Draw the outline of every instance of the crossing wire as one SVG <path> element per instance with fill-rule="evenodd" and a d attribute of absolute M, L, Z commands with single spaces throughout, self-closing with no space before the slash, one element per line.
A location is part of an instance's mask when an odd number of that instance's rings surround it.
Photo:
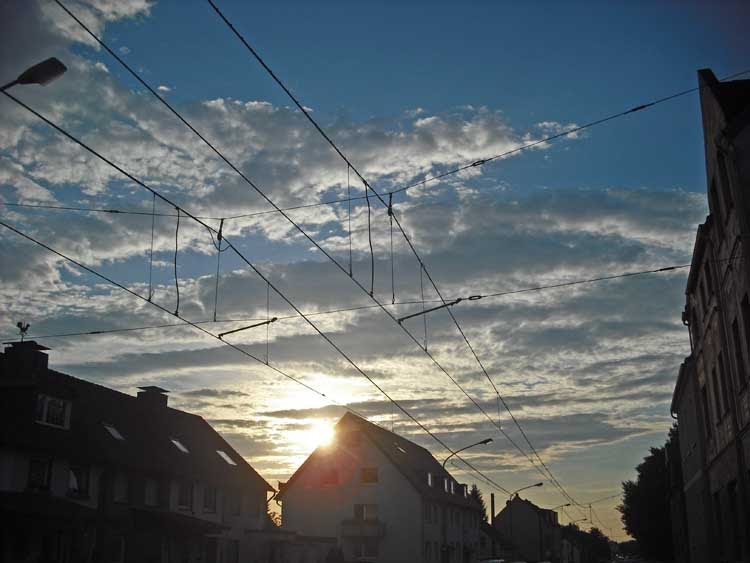
<path fill-rule="evenodd" d="M 318 132 L 361 180 L 365 186 L 366 196 L 368 187 L 384 207 L 388 206 L 382 195 L 373 188 L 337 145 L 310 114 L 306 108 L 286 86 L 244 37 L 226 17 L 212 0 L 206 0 L 214 10 L 251 54 L 281 88 Z M 506 410 L 536 458 L 544 469 L 541 473 L 547 472 L 551 483 L 560 490 L 564 497 L 576 505 L 578 504 L 565 490 L 542 459 L 499 391 L 451 310 L 447 308 L 448 313 L 479 366 Z M 446 304 L 445 300 L 419 254 L 401 224 L 397 216 L 393 213 L 394 220 L 411 250 L 440 299 Z M 500 429 L 500 425 L 489 416 L 488 418 Z M 524 457 L 528 457 L 524 451 L 516 446 Z M 529 458 L 533 466 L 538 469 L 537 465 Z M 429 355 L 425 345 L 424 352 Z M 506 438 L 510 439 L 508 435 L 503 431 Z M 442 372 L 447 373 L 441 366 Z M 463 392 L 470 398 L 467 392 Z M 480 164 L 475 163 L 471 166 Z M 472 399 L 477 406 L 479 405 Z M 638 109 L 628 111 L 637 111 Z"/>
<path fill-rule="evenodd" d="M 362 376 L 366 379 L 389 401 L 424 432 L 451 454 L 456 454 L 450 447 L 389 394 L 327 335 L 314 323 L 249 260 L 236 247 L 228 238 L 222 238 L 230 249 L 290 307 L 324 340 Z M 164 202 L 178 210 L 178 216 L 185 215 L 212 233 L 218 233 L 215 229 L 172 201 L 65 130 L 8 92 L 3 90 L 4 95 L 46 123 L 56 131 Z M 178 318 L 188 324 L 222 342 L 226 342 L 204 328 L 180 316 L 178 310 L 172 312 L 111 279 L 72 259 L 4 222 L 0 221 L 0 225 L 33 242 L 64 259 L 100 278 Z M 323 397 L 328 398 L 325 394 L 305 383 L 277 368 L 266 364 L 268 367 Z M 264 363 L 262 360 L 235 345 L 230 345 L 260 363 Z M 477 474 L 483 474 L 469 462 L 457 455 L 456 456 Z M 498 490 L 508 493 L 507 489 L 497 485 Z"/>

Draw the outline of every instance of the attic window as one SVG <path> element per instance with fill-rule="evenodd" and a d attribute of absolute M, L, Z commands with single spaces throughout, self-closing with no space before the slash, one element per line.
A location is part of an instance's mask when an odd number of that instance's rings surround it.
<path fill-rule="evenodd" d="M 221 450 L 217 450 L 217 454 L 228 464 L 234 466 L 238 465 L 237 464 L 227 453 Z"/>
<path fill-rule="evenodd" d="M 178 450 L 179 450 L 183 453 L 189 453 L 189 451 L 185 445 L 184 445 L 178 440 L 174 438 L 171 438 L 170 440 Z"/>
<path fill-rule="evenodd" d="M 404 454 L 406 454 L 407 453 L 405 449 L 401 446 L 400 446 L 398 442 L 394 442 L 394 447 L 400 452 Z"/>
<path fill-rule="evenodd" d="M 71 402 L 66 400 L 42 394 L 37 397 L 36 413 L 35 418 L 37 422 L 46 425 L 66 429 L 70 428 Z"/>
<path fill-rule="evenodd" d="M 432 473 L 427 472 L 427 483 L 429 487 L 433 487 L 434 486 L 434 482 Z"/>
<path fill-rule="evenodd" d="M 455 494 L 455 482 L 451 480 L 450 483 L 450 492 L 451 494 Z"/>
<path fill-rule="evenodd" d="M 120 441 L 124 441 L 124 439 L 123 435 L 119 432 L 117 428 L 109 424 L 102 424 L 105 428 L 113 438 Z"/>

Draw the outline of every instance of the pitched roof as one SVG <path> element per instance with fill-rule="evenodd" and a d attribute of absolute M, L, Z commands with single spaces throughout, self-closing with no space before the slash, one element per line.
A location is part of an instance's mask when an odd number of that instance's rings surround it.
<path fill-rule="evenodd" d="M 403 437 L 349 412 L 340 419 L 335 428 L 337 434 L 354 429 L 359 430 L 371 440 L 374 444 L 424 497 L 440 502 L 444 502 L 478 510 L 482 510 L 472 497 L 464 497 L 459 487 L 458 481 L 452 477 L 432 455 L 428 450 Z M 318 453 L 316 449 L 286 483 L 285 490 L 296 480 L 297 476 L 304 471 L 309 461 Z M 442 479 L 447 477 L 456 484 L 455 494 L 445 493 Z M 433 474 L 433 487 L 428 486 L 427 473 Z"/>
<path fill-rule="evenodd" d="M 273 489 L 202 417 L 165 406 L 156 406 L 147 401 L 80 379 L 52 370 L 44 369 L 28 374 L 5 373 L 0 379 L 0 435 L 0 442 L 9 446 L 53 456 L 65 457 L 77 462 L 113 465 L 157 475 L 199 479 L 217 485 L 227 484 L 234 488 L 258 487 L 272 491 Z M 36 423 L 34 413 L 38 392 L 72 401 L 70 426 L 67 430 Z M 179 450 L 172 439 L 177 440 L 188 449 L 188 454 Z M 117 439 L 104 425 L 113 427 L 124 439 Z M 223 451 L 236 465 L 227 462 L 217 451 Z"/>

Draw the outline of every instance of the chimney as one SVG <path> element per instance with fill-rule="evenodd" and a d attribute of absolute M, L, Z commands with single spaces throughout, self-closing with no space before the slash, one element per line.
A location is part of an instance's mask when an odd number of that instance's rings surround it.
<path fill-rule="evenodd" d="M 36 372 L 48 370 L 48 356 L 45 352 L 50 349 L 41 345 L 34 341 L 22 341 L 20 342 L 9 342 L 10 346 L 4 349 L 3 360 L 3 371 L 6 376 L 15 377 L 30 377 Z"/>
<path fill-rule="evenodd" d="M 495 519 L 495 494 L 491 493 L 490 499 L 491 503 L 491 509 L 490 522 L 494 527 Z"/>
<path fill-rule="evenodd" d="M 168 398 L 167 396 L 168 390 L 155 386 L 145 386 L 137 388 L 140 390 L 137 394 L 137 399 L 143 404 L 155 408 L 166 408 L 168 403 Z"/>

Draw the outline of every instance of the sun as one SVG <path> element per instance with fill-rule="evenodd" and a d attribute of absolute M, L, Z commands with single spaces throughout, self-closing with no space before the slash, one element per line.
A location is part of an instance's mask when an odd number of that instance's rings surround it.
<path fill-rule="evenodd" d="M 308 438 L 312 446 L 316 447 L 329 445 L 332 441 L 334 436 L 333 428 L 327 423 L 322 421 L 316 421 L 312 423 L 308 432 Z"/>

